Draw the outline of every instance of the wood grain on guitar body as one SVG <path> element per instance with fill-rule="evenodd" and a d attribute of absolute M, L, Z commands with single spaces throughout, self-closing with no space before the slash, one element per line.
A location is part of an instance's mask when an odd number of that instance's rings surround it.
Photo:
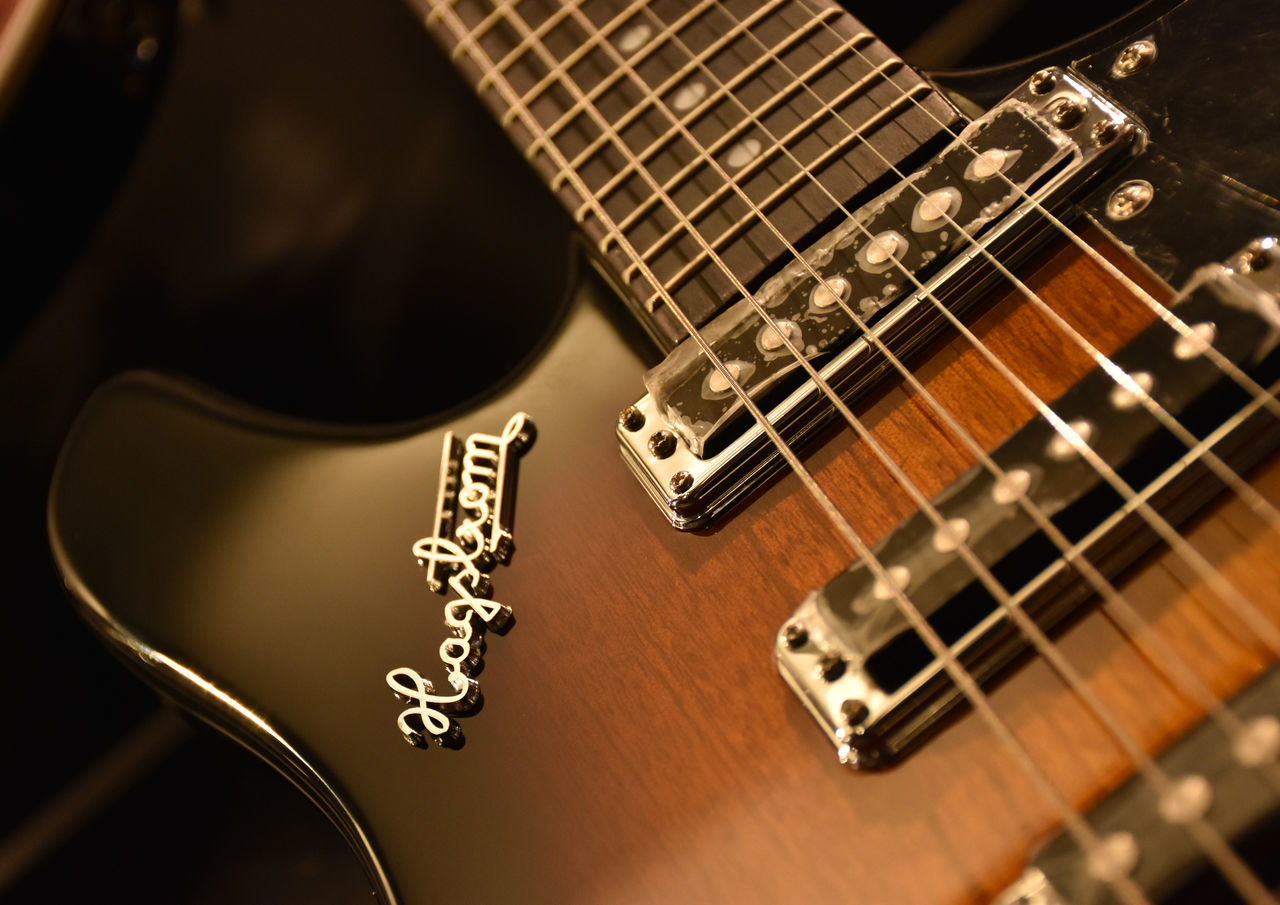
<path fill-rule="evenodd" d="M 668 902 L 1275 902 L 1280 872 L 1280 672 L 1280 403 L 1276 400 L 1280 289 L 1276 9 L 1262 1 L 1163 3 L 1141 27 L 1028 64 L 999 103 L 975 104 L 971 81 L 925 78 L 828 0 L 421 1 L 423 21 L 582 227 L 594 262 L 659 349 L 640 349 L 617 328 L 617 301 L 583 286 L 542 354 L 485 401 L 432 428 L 373 440 L 325 436 L 145 374 L 116 380 L 88 406 L 64 449 L 49 504 L 55 558 L 85 616 L 149 682 L 274 763 L 322 807 L 352 843 L 384 902 Z"/>

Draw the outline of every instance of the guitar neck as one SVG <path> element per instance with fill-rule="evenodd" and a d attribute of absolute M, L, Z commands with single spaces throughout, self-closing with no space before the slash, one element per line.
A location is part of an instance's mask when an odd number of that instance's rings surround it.
<path fill-rule="evenodd" d="M 671 348 L 686 334 L 664 301 L 667 294 L 697 327 L 739 296 L 738 283 L 754 288 L 787 257 L 787 244 L 800 247 L 858 200 L 915 167 L 958 116 L 948 102 L 833 0 L 656 0 L 582 0 L 561 5 L 550 0 L 419 0 L 427 26 L 593 242 L 599 264 L 661 346 Z"/>

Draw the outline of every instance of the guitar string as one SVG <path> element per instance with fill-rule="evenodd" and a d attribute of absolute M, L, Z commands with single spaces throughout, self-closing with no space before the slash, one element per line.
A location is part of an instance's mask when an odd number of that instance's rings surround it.
<path fill-rule="evenodd" d="M 1136 643 L 1153 645 L 1152 663 L 1159 664 L 1167 679 L 1176 684 L 1182 692 L 1197 701 L 1230 740 L 1238 740 L 1247 729 L 1238 716 L 1213 693 L 1182 657 L 1178 655 L 1122 595 L 1107 594 L 1090 578 L 1094 587 L 1108 597 L 1107 612 Z M 1171 432 L 1189 449 L 1204 448 L 1200 441 L 1128 375 L 1095 348 L 1050 307 L 1032 293 L 1023 292 L 1036 303 L 1123 388 L 1132 395 Z M 1000 169 L 995 174 L 1037 209 L 1068 238 L 1141 299 L 1173 329 L 1180 328 L 1183 335 L 1191 335 L 1191 329 L 1149 293 L 1063 223 Z M 1280 522 L 1280 512 L 1210 449 L 1199 458 L 1263 521 L 1275 530 Z M 1275 390 L 1264 388 L 1210 346 L 1210 350 L 1228 367 L 1214 362 L 1240 386 L 1272 412 L 1277 412 Z M 922 102 L 905 92 L 916 106 L 975 154 L 976 150 Z M 1280 765 L 1273 762 L 1258 766 L 1272 784 L 1280 788 Z M 846 39 L 823 21 L 822 25 L 843 43 Z M 869 66 L 874 63 L 855 47 L 851 48 Z M 1051 525 L 1041 524 L 1042 515 L 1028 511 L 1046 531 Z M 950 413 L 939 407 L 938 412 L 951 423 Z M 1060 550 L 1065 538 L 1052 538 Z M 1082 558 L 1080 564 L 1092 570 L 1092 565 Z M 1263 622 L 1264 631 L 1273 628 L 1269 622 Z M 807 10 L 817 20 L 819 11 Z M 1268 644 L 1275 651 L 1275 637 Z M 790 71 L 783 60 L 778 62 Z"/>
<path fill-rule="evenodd" d="M 1139 513 L 1165 542 L 1171 546 L 1215 591 L 1247 623 L 1249 628 L 1276 653 L 1280 653 L 1280 630 L 1260 615 L 1247 598 L 1222 577 L 1193 547 L 1186 543 L 1172 526 L 1149 506 L 1142 506 Z M 1061 419 L 1020 380 L 935 297 L 926 295 L 940 312 L 1018 391 L 1085 459 L 1095 471 L 1126 499 L 1133 499 L 1135 494 L 1071 427 Z M 1026 296 L 1056 318 L 1056 313 L 1035 296 L 1023 283 L 947 216 L 948 220 Z M 1238 491 L 1245 486 L 1238 478 L 1232 481 L 1224 464 L 1218 460 L 1217 467 L 1211 461 L 1208 466 Z M 859 135 L 860 139 L 904 180 L 906 176 L 868 141 Z M 1140 398 L 1145 394 L 1127 374 L 1120 384 L 1130 391 L 1137 390 Z M 1114 378 L 1123 372 L 1108 361 L 1099 363 Z M 697 241 L 701 239 L 690 224 L 687 230 Z M 920 282 L 907 272 L 908 278 L 923 290 Z M 911 183 L 912 189 L 923 195 L 918 187 Z M 901 270 L 901 263 L 891 256 Z M 914 97 L 913 103 L 920 104 Z"/>
<path fill-rule="evenodd" d="M 1071 550 L 1079 550 L 1079 545 L 1072 544 L 1036 505 L 1023 496 L 1017 502 L 1064 554 L 1064 558 L 1079 570 L 1087 570 L 1086 580 L 1107 600 L 1104 607 L 1129 637 L 1141 646 L 1151 645 L 1147 656 L 1164 673 L 1166 680 L 1200 705 L 1230 739 L 1238 739 L 1246 729 L 1240 720 L 1204 683 L 1185 660 L 1170 647 L 1123 596 L 1083 556 L 1071 557 Z M 838 294 L 833 293 L 839 304 L 871 342 L 876 345 L 919 395 L 944 419 L 954 434 L 965 443 L 981 465 L 998 480 L 1004 478 L 1005 472 L 991 460 L 982 447 L 933 396 L 861 320 Z M 1253 509 L 1274 508 L 1242 480 L 1210 450 L 1199 458 L 1218 464 L 1214 471 Z M 1126 389 L 1137 386 L 1128 375 L 1095 349 L 1069 325 L 1065 325 L 1098 363 Z M 1167 418 L 1161 422 L 1174 431 L 1190 450 L 1200 442 L 1156 402 L 1148 398 L 1148 402 Z M 1257 768 L 1267 773 L 1270 782 L 1280 789 L 1280 765 L 1272 763 Z M 1039 207 L 1039 203 L 1002 171 L 998 171 L 1000 178 Z M 818 178 L 814 177 L 816 183 L 847 216 L 852 216 Z M 925 104 L 913 98 L 914 102 L 941 123 Z M 689 120 L 701 114 L 701 110 L 692 110 L 684 117 Z M 795 77 L 794 70 L 779 60 L 783 68 Z M 787 150 L 788 156 L 803 169 L 798 160 Z M 1033 293 L 1028 293 L 1036 302 L 1045 303 Z M 842 43 L 847 43 L 843 37 L 835 33 Z M 816 100 L 824 102 L 810 89 Z M 863 57 L 869 67 L 873 62 Z M 1072 239 L 1080 241 L 1072 232 Z"/>
<path fill-rule="evenodd" d="M 1145 409 L 1189 448 L 1199 441 L 1196 437 L 1130 376 L 1099 351 L 1055 310 L 1032 292 L 1014 275 L 1006 272 L 1007 278 L 1125 390 L 1133 395 Z M 1016 184 L 1001 170 L 995 174 L 1047 218 L 1053 226 L 1141 300 L 1163 321 L 1182 336 L 1199 342 L 1193 329 L 1067 226 L 1024 189 Z M 1262 520 L 1275 529 L 1280 529 L 1280 511 L 1251 487 L 1215 453 L 1204 459 L 1208 467 Z M 1228 377 L 1253 397 L 1261 397 L 1268 410 L 1280 418 L 1280 401 L 1210 344 L 1203 346 L 1203 353 Z M 1274 653 L 1280 653 L 1280 630 L 1260 616 L 1246 598 L 1240 597 L 1236 601 L 1252 613 L 1244 618 Z M 905 91 L 900 95 L 909 99 L 957 140 L 962 140 L 960 136 L 917 99 Z M 856 48 L 851 48 L 870 66 L 872 62 Z M 947 213 L 942 212 L 947 221 L 963 231 Z M 999 267 L 999 262 L 988 252 L 983 252 Z M 838 33 L 826 26 L 837 39 L 844 40 Z M 965 146 L 976 154 L 975 150 L 965 142 Z M 805 0 L 796 0 L 797 4 L 804 5 Z"/>
<path fill-rule="evenodd" d="M 1039 794 L 1057 811 L 1066 832 L 1079 844 L 1089 858 L 1105 862 L 1107 852 L 1096 831 L 1061 794 L 1037 762 L 995 710 L 993 704 L 924 617 L 892 582 L 881 564 L 813 477 L 710 347 L 681 308 L 664 288 L 624 235 L 619 235 L 620 246 L 664 297 L 673 314 L 736 393 L 845 542 L 865 560 L 880 580 L 886 581 L 902 612 L 983 720 L 1017 762 Z M 482 70 L 493 65 L 485 49 L 470 39 L 468 31 L 448 0 L 440 0 L 441 19 L 446 18 L 455 41 L 470 43 L 470 53 Z M 524 107 L 506 78 L 495 80 L 494 85 L 509 106 L 518 109 L 518 117 L 531 135 L 537 136 L 542 128 L 529 109 Z M 1106 879 L 1121 900 L 1130 905 L 1149 902 L 1128 874 L 1121 872 Z M 569 172 L 568 179 L 583 200 L 593 205 L 603 224 L 616 231 L 616 225 L 606 210 L 595 200 L 576 171 Z M 563 167 L 567 162 L 557 146 L 551 142 L 545 151 Z"/>
<path fill-rule="evenodd" d="M 1154 650 L 1148 650 L 1148 656 L 1170 684 L 1176 687 L 1184 694 L 1197 701 L 1217 724 L 1228 740 L 1239 740 L 1245 727 L 1238 717 L 1204 684 L 1181 655 L 1175 653 L 1127 600 L 1082 555 L 1075 558 L 1064 556 L 1089 582 L 1119 612 L 1112 613 L 1121 628 L 1136 644 L 1143 644 L 1144 639 Z M 998 480 L 1006 474 L 991 461 L 982 447 L 972 435 L 956 422 L 955 418 L 914 376 L 874 333 L 870 332 L 861 319 L 851 311 L 839 293 L 832 293 L 832 297 L 836 299 L 859 328 L 881 351 L 911 385 L 946 422 L 954 434 L 966 444 L 982 464 Z M 1023 495 L 1018 502 L 1048 535 L 1064 554 L 1069 554 L 1074 548 L 1078 553 L 1082 551 L 1077 544 L 1072 544 L 1035 504 L 1031 502 Z M 845 215 L 852 219 L 851 212 L 834 197 L 819 179 L 801 164 L 787 147 L 782 147 L 783 154 L 787 155 L 795 165 L 806 173 Z M 1258 765 L 1257 769 L 1264 774 L 1266 778 L 1280 791 L 1280 765 L 1270 763 Z M 1109 366 L 1108 372 L 1113 375 L 1117 372 L 1125 373 L 1089 344 L 1088 349 L 1097 363 L 1104 367 Z M 796 258 L 804 262 L 805 266 L 815 278 L 822 282 L 822 277 L 813 268 L 776 230 L 772 229 Z M 740 107 L 769 137 L 777 139 L 769 130 L 740 100 L 735 98 Z M 936 508 L 922 506 L 937 527 L 941 527 L 941 514 L 935 515 Z M 1188 449 L 1196 448 L 1200 440 L 1188 432 L 1183 439 Z M 1044 301 L 1018 281 L 1025 293 L 1043 306 Z M 1211 448 L 1207 448 L 1196 457 L 1201 462 L 1214 455 Z M 729 179 L 709 155 L 705 155 L 723 179 Z M 685 50 L 687 56 L 692 54 L 689 48 L 676 34 L 675 39 Z M 780 60 L 780 65 L 793 77 L 797 77 L 794 71 Z M 852 417 L 845 407 L 840 406 L 840 411 L 849 421 Z M 1235 472 L 1230 470 L 1221 460 L 1217 460 L 1223 469 L 1228 470 L 1229 474 L 1235 476 Z M 950 218 L 946 219 L 964 235 L 964 230 Z M 690 120 L 699 113 L 692 109 L 685 117 Z M 703 70 L 708 77 L 714 78 L 714 74 L 703 65 Z M 1017 186 L 1002 172 L 1000 176 L 1013 186 Z M 818 379 L 817 383 L 827 390 L 826 381 Z M 764 51 L 768 50 L 756 36 L 756 42 Z M 865 432 L 851 422 L 851 424 L 862 436 Z M 1088 343 L 1087 339 L 1075 334 L 1082 343 Z M 876 449 L 877 455 L 883 459 L 882 449 Z M 669 110 L 668 114 L 673 119 L 680 119 Z M 646 10 L 651 17 L 656 17 L 652 10 Z M 1090 575 L 1083 575 L 1083 570 L 1088 570 Z M 820 103 L 820 98 L 811 91 Z M 971 146 L 969 150 L 977 154 Z M 1244 502 L 1248 504 L 1248 499 L 1244 497 Z M 792 352 L 798 354 L 793 347 Z M 617 60 L 621 65 L 623 60 Z M 633 70 L 634 76 L 639 77 Z M 768 224 L 771 229 L 773 224 Z M 868 59 L 868 65 L 872 65 Z"/>
<path fill-rule="evenodd" d="M 1190 665 L 1163 640 L 1129 602 L 1083 555 L 1070 556 L 1071 551 L 1084 552 L 1080 545 L 1071 543 L 1037 506 L 1022 494 L 1017 502 L 1050 537 L 1064 555 L 1064 560 L 1071 563 L 1116 612 L 1112 613 L 1122 632 L 1137 644 L 1146 644 L 1148 657 L 1170 685 L 1196 701 L 1230 741 L 1241 739 L 1245 730 L 1243 723 L 1199 678 Z M 999 481 L 1006 473 L 993 462 L 970 432 L 958 424 L 952 413 L 936 399 L 886 346 L 848 306 L 838 293 L 831 294 L 864 334 L 871 340 L 902 374 L 914 389 L 935 410 L 989 472 Z M 845 406 L 838 405 L 840 412 L 865 441 L 872 445 L 876 454 L 894 474 L 895 478 L 906 487 L 907 479 L 894 467 L 896 463 L 885 462 L 886 453 L 854 418 Z M 808 171 L 788 148 L 783 145 L 782 150 L 796 166 L 809 175 L 846 216 L 852 219 L 852 214 L 826 188 L 816 176 Z M 1280 765 L 1269 763 L 1255 767 L 1274 786 L 1280 791 Z M 939 530 L 946 531 L 941 514 L 927 501 L 920 506 Z M 805 259 L 774 229 L 775 233 L 792 254 L 803 262 L 815 279 L 822 281 L 821 277 Z M 735 95 L 738 105 L 770 138 L 776 138 Z M 1110 365 L 1114 371 L 1123 372 L 1090 346 L 1100 364 Z M 674 39 L 690 57 L 693 53 L 676 33 Z M 1186 445 L 1189 450 L 1196 448 L 1200 441 L 1192 435 Z M 824 380 L 817 377 L 816 381 L 830 395 L 834 395 Z M 1209 447 L 1197 457 L 1203 460 L 1214 454 Z M 996 580 L 984 567 L 986 585 Z M 729 179 L 710 156 L 706 155 L 724 178 Z M 678 122 L 681 118 L 668 109 L 669 118 Z M 709 78 L 716 78 L 704 64 L 702 69 Z M 782 67 L 793 77 L 797 75 L 783 62 Z M 906 489 L 918 498 L 918 493 L 913 486 Z M 1008 601 L 1006 592 L 1005 607 L 1016 606 L 1012 601 Z M 614 52 L 618 65 L 627 65 Z M 962 556 L 971 548 L 962 543 Z M 646 7 L 647 14 L 656 19 L 656 14 Z M 757 42 L 764 51 L 769 51 L 757 37 Z M 691 110 L 686 117 L 692 118 L 698 114 Z M 1052 643 L 1045 639 L 1036 645 Z M 1042 305 L 1043 300 L 1031 293 Z M 1001 173 L 1008 183 L 1015 184 Z M 633 76 L 639 77 L 632 67 Z M 956 228 L 961 228 L 948 218 Z"/>
<path fill-rule="evenodd" d="M 549 66 L 553 66 L 556 65 L 552 62 L 548 62 L 547 65 Z M 527 32 L 527 28 L 523 29 Z M 545 57 L 545 53 L 544 51 L 544 55 Z M 579 91 L 578 93 L 580 93 Z M 602 125 L 603 127 L 603 124 Z"/>
<path fill-rule="evenodd" d="M 1010 595 L 962 539 L 956 550 L 1033 645 L 1121 747 L 1162 802 L 1177 794 L 1172 780 L 1091 691 L 1078 672 L 1028 615 L 1013 604 Z M 846 420 L 939 530 L 946 530 L 946 520 L 838 397 L 760 304 L 734 277 L 735 287 L 750 299 L 752 305 L 770 324 L 809 375 L 831 399 Z M 1220 834 L 1199 815 L 1181 823 L 1237 891 L 1250 902 L 1272 903 L 1276 901 Z M 654 109 L 661 109 L 687 140 L 752 209 L 797 260 L 803 262 L 818 282 L 823 280 L 719 164 L 694 137 L 662 98 L 655 98 Z M 650 87 L 611 43 L 601 43 L 607 55 L 645 91 Z M 540 41 L 533 44 L 547 66 L 554 69 L 559 63 Z M 511 11 L 507 18 L 522 32 L 530 31 L 519 11 Z M 560 68 L 561 80 L 573 95 L 581 92 L 572 78 Z M 588 32 L 596 26 L 577 8 L 571 13 Z M 726 265 L 700 235 L 700 242 L 719 267 L 728 271 Z M 619 146 L 623 142 L 600 117 L 600 128 L 609 130 Z M 673 38 L 690 57 L 692 53 L 677 33 Z M 970 242 L 974 241 L 959 225 L 948 219 Z M 663 190 L 664 201 L 674 209 L 674 203 Z M 797 166 L 801 166 L 788 149 L 784 149 Z M 773 136 L 757 121 L 762 131 Z"/>

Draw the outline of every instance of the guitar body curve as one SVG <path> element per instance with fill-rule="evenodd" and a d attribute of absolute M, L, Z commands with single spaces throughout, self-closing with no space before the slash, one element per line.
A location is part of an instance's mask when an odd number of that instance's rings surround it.
<path fill-rule="evenodd" d="M 820 901 L 856 889 L 864 900 L 929 903 L 985 901 L 1017 875 L 1030 846 L 1052 828 L 1056 817 L 973 716 L 962 718 L 894 772 L 855 776 L 840 765 L 770 663 L 773 635 L 801 598 L 852 559 L 793 477 L 773 483 L 715 531 L 692 535 L 672 531 L 619 460 L 612 425 L 644 363 L 599 309 L 605 303 L 587 283 L 542 356 L 493 398 L 435 428 L 372 439 L 328 438 L 237 411 L 155 378 L 131 375 L 106 388 L 87 408 L 63 451 L 50 500 L 50 533 L 58 565 L 82 610 L 124 658 L 185 705 L 264 756 L 319 803 L 353 844 L 383 901 Z M 493 571 L 493 598 L 515 610 L 510 631 L 486 639 L 482 709 L 461 720 L 467 742 L 460 750 L 412 748 L 395 725 L 404 708 L 385 683 L 387 671 L 408 665 L 441 686 L 442 599 L 428 589 L 410 546 L 430 529 L 444 430 L 495 432 L 518 410 L 533 416 L 539 437 L 521 459 L 513 528 L 516 553 Z M 1128 774 L 1128 761 L 1041 662 L 1021 670 L 995 697 L 1017 733 L 1076 803 L 1093 800 Z M 1067 636 L 1063 650 L 1089 664 L 1090 685 L 1155 747 L 1196 719 L 1195 709 L 1171 692 L 1150 690 L 1143 661 L 1105 620 L 1092 615 Z M 1134 578 L 1142 608 L 1172 632 L 1180 652 L 1228 665 L 1213 680 L 1224 694 L 1261 669 L 1265 659 L 1197 598 L 1195 582 L 1157 560 Z M 863 412 L 878 437 L 901 446 L 910 470 L 926 486 L 944 486 L 966 462 L 945 444 L 920 441 L 930 419 L 899 390 L 889 390 Z M 812 456 L 809 465 L 845 504 L 862 500 L 859 526 L 872 540 L 902 516 L 843 437 Z M 1042 294 L 1089 298 L 1095 328 L 1121 333 L 1142 319 L 1078 254 L 1060 253 L 1043 262 L 1033 283 Z M 1006 298 L 977 323 L 988 344 L 1024 352 L 1020 366 L 1052 370 L 1026 306 Z M 975 386 L 977 367 L 954 342 L 936 349 L 919 371 L 938 393 L 1000 400 L 998 384 Z M 1221 547 L 1221 567 L 1252 570 L 1254 587 L 1278 587 L 1273 537 L 1237 533 Z M 980 413 L 973 417 L 994 443 L 1005 429 Z M 1231 533 L 1216 514 L 1195 530 Z"/>

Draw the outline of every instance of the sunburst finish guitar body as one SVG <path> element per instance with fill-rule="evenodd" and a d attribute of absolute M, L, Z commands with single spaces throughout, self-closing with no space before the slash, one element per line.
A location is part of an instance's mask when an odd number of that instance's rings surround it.
<path fill-rule="evenodd" d="M 1240 823 L 1237 797 L 1263 803 L 1279 789 L 1269 731 L 1279 698 L 1239 712 L 1232 696 L 1271 668 L 1280 613 L 1280 463 L 1269 457 L 1268 392 L 1239 389 L 1267 378 L 1269 222 L 1277 213 L 1245 150 L 1275 132 L 1277 103 L 1236 142 L 1243 192 L 1233 230 L 1209 235 L 1169 207 L 1173 226 L 1144 226 L 1168 194 L 1220 223 L 1230 204 L 1158 176 L 1185 152 L 1117 90 L 1114 98 L 1139 148 L 1054 210 L 1049 241 L 1020 257 L 1016 280 L 986 292 L 961 319 L 901 349 L 876 334 L 885 374 L 806 431 L 777 429 L 799 467 L 753 479 L 689 532 L 645 481 L 688 437 L 632 407 L 653 357 L 617 326 L 617 301 L 594 280 L 582 283 L 540 353 L 485 401 L 430 428 L 354 438 L 255 412 L 173 381 L 139 374 L 113 382 L 87 407 L 65 448 L 50 500 L 51 543 L 69 588 L 90 623 L 163 692 L 272 762 L 326 811 L 362 859 L 384 902 L 889 902 L 927 905 L 991 901 L 1026 874 L 1040 845 L 1059 834 L 1086 856 L 1035 895 L 1159 902 L 1220 887 L 1246 901 L 1269 901 L 1278 859 L 1257 834 L 1273 817 Z M 1221 305 L 1225 279 L 1250 279 L 1250 355 L 1218 363 L 1242 394 L 1186 443 L 1226 426 L 1209 459 L 1218 483 L 1192 508 L 1154 497 L 1143 524 L 1169 524 L 1174 541 L 1112 561 L 1116 535 L 1062 527 L 1079 549 L 1065 553 L 1102 606 L 1047 617 L 1023 597 L 1001 603 L 1056 629 L 1047 654 L 1034 639 L 994 660 L 933 619 L 949 650 L 932 664 L 969 710 L 930 703 L 928 722 L 873 772 L 850 753 L 873 698 L 844 707 L 845 727 L 822 732 L 822 702 L 807 690 L 846 681 L 861 663 L 845 646 L 835 576 L 870 567 L 876 601 L 908 612 L 921 572 L 891 572 L 901 525 L 934 511 L 954 518 L 934 547 L 949 563 L 962 547 L 1003 580 L 1010 574 L 983 546 L 980 515 L 959 519 L 949 508 L 970 476 L 1005 449 L 1100 367 L 1169 330 L 1157 378 L 1118 383 L 1182 412 L 1164 389 L 1228 333 L 1225 313 L 1208 339 L 1170 324 L 1206 291 Z M 680 312 L 706 304 L 704 362 L 718 349 L 715 293 L 740 280 L 762 299 L 768 267 L 685 295 L 655 263 L 656 288 L 609 260 L 642 240 L 607 203 L 593 213 L 604 272 L 628 292 L 661 345 Z M 1094 442 L 1129 399 L 1102 393 L 1088 430 L 1065 414 L 1036 479 Z M 776 246 L 804 248 L 892 184 L 896 162 L 814 223 L 784 223 Z M 1173 766 L 1158 751 L 1217 763 L 1188 735 L 1208 711 L 1219 716 L 1207 745 L 1248 774 Z M 743 367 L 707 371 L 706 387 L 737 385 L 737 400 L 770 411 L 784 390 L 754 392 Z M 1149 72 L 1185 51 L 1178 10 L 1143 32 L 1159 49 Z M 938 112 L 918 168 L 952 147 L 943 97 L 919 95 Z M 1147 210 L 1107 220 L 1106 202 L 1135 180 L 1154 186 L 1155 199 L 1117 198 Z M 533 87 L 509 82 L 512 134 L 549 121 L 515 102 Z M 1199 860 L 1176 862 L 1159 834 L 1171 825 L 1198 844 Z M 1185 809 L 1153 822 L 1130 778 Z M 487 368 L 484 336 L 450 336 L 446 324 L 436 341 L 466 345 L 477 368 Z M 1254 11 L 1255 44 L 1280 34 L 1274 15 Z M 618 449 L 633 434 L 651 457 L 629 468 Z M 1179 779 L 1204 774 L 1205 796 L 1169 792 Z M 1239 455 L 1226 449 L 1245 424 L 1261 439 Z M 1059 222 L 1067 210 L 1093 210 L 1101 228 Z M 530 155 L 551 174 L 575 151 Z M 478 26 L 457 12 L 455 55 Z M 784 676 L 812 645 L 817 672 Z M 427 13 L 431 28 L 447 30 L 454 6 Z M 798 609 L 820 588 L 819 619 Z M 955 674 L 984 679 L 976 696 Z M 592 197 L 598 176 L 576 167 Z M 676 505 L 690 488 L 671 478 Z"/>

